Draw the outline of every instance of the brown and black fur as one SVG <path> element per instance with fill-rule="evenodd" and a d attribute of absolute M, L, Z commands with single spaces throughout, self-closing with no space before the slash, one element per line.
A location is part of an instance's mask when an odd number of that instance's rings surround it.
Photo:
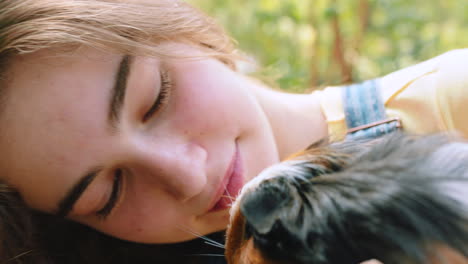
<path fill-rule="evenodd" d="M 297 264 L 354 264 L 375 258 L 386 264 L 401 264 L 444 263 L 451 264 L 468 263 L 468 142 L 454 141 L 443 135 L 420 137 L 397 134 L 382 139 L 370 141 L 349 141 L 311 149 L 284 163 L 263 172 L 268 178 L 243 193 L 234 206 L 231 226 L 228 232 L 226 256 L 230 264 L 292 263 Z"/>

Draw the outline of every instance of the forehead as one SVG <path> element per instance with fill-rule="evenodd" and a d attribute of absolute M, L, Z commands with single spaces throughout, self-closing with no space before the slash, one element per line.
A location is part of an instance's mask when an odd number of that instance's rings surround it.
<path fill-rule="evenodd" d="M 88 138 L 99 138 L 105 135 L 102 125 L 106 117 L 105 106 L 109 91 L 112 85 L 120 57 L 90 49 L 84 48 L 71 53 L 57 55 L 48 50 L 15 57 L 9 70 L 9 80 L 0 117 L 2 128 L 0 135 L 0 148 L 7 154 L 0 162 L 0 172 L 5 179 L 16 187 L 26 200 L 35 200 L 37 193 L 41 194 L 42 201 L 50 205 L 52 201 L 56 202 L 60 194 L 56 192 L 53 183 L 62 185 L 62 191 L 66 190 L 63 186 L 70 186 L 77 178 L 64 176 L 73 175 L 73 171 L 82 172 L 84 165 L 90 161 L 83 160 L 81 153 L 92 151 L 98 154 L 100 145 L 89 144 Z"/>
<path fill-rule="evenodd" d="M 112 79 L 120 57 L 116 55 L 106 53 L 90 48 L 81 48 L 71 52 L 66 52 L 58 53 L 51 50 L 44 50 L 28 54 L 14 56 L 9 65 L 7 74 L 8 80 L 7 85 L 3 87 L 5 98 L 5 105 L 10 107 L 15 106 L 18 102 L 27 99 L 41 99 L 55 95 L 74 97 L 78 94 L 84 94 L 89 86 L 95 89 L 104 88 L 105 85 L 111 85 Z M 0 112 L 0 120 L 8 116 Z M 73 89 L 77 87 L 81 87 L 81 89 Z"/>

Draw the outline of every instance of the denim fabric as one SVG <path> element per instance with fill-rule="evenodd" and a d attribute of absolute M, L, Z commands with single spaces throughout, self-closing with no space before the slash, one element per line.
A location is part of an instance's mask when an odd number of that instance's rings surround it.
<path fill-rule="evenodd" d="M 343 104 L 348 130 L 362 126 L 368 125 L 373 123 L 387 120 L 384 106 L 380 91 L 379 83 L 379 79 L 362 82 L 364 83 L 355 84 L 344 87 L 343 92 Z M 373 138 L 381 136 L 397 130 L 399 129 L 399 121 L 392 121 L 361 129 L 347 134 L 346 139 L 352 139 Z"/>

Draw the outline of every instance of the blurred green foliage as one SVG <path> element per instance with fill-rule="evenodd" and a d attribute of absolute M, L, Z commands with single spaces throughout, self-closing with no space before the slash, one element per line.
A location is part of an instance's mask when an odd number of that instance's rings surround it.
<path fill-rule="evenodd" d="M 238 42 L 239 48 L 257 61 L 265 73 L 277 78 L 280 87 L 292 91 L 300 91 L 312 87 L 340 84 L 344 82 L 355 82 L 383 75 L 438 55 L 451 49 L 468 47 L 468 0 L 283 0 L 186 0 L 214 17 Z"/>

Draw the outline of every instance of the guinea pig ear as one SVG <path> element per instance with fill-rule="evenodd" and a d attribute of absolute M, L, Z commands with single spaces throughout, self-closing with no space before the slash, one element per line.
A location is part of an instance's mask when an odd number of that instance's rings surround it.
<path fill-rule="evenodd" d="M 241 201 L 240 209 L 246 220 L 248 226 L 249 226 L 253 229 L 252 231 L 258 234 L 266 234 L 270 232 L 274 226 L 276 222 L 283 221 L 288 219 L 293 220 L 298 218 L 298 214 L 301 206 L 300 203 L 301 199 L 298 198 L 297 190 L 290 185 L 285 179 L 280 177 L 264 181 L 254 191 L 244 195 Z"/>

